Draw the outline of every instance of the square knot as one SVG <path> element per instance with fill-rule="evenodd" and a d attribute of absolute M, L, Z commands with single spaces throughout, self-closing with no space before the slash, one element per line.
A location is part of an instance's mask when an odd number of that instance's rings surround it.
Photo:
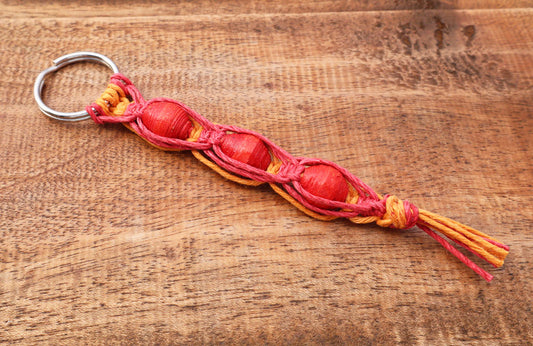
<path fill-rule="evenodd" d="M 389 227 L 399 229 L 408 229 L 415 226 L 419 218 L 419 211 L 417 207 L 406 200 L 402 202 L 398 197 L 390 195 L 386 195 L 383 199 L 385 210 L 384 214 L 375 222 L 382 227 Z"/>
<path fill-rule="evenodd" d="M 129 114 L 134 115 L 137 117 L 141 116 L 144 110 L 145 106 L 146 105 L 138 103 L 132 102 L 134 103 L 130 103 L 127 109 L 128 113 Z"/>
<path fill-rule="evenodd" d="M 222 139 L 226 134 L 224 131 L 217 129 L 203 129 L 198 140 L 199 143 L 207 143 L 212 146 L 219 146 Z"/>
<path fill-rule="evenodd" d="M 305 170 L 305 166 L 302 165 L 297 162 L 289 161 L 281 164 L 278 174 L 282 181 L 287 183 L 290 182 L 296 182 L 300 181 L 302 175 Z"/>

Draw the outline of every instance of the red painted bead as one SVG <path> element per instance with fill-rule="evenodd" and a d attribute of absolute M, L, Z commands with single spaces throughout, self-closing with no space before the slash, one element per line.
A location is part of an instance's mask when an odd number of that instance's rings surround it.
<path fill-rule="evenodd" d="M 247 134 L 234 133 L 236 134 L 228 134 L 221 138 L 220 147 L 225 154 L 231 158 L 262 170 L 266 170 L 272 160 L 269 152 L 263 141 L 255 136 Z"/>
<path fill-rule="evenodd" d="M 341 173 L 336 169 L 328 165 L 320 164 L 306 167 L 301 177 L 300 182 L 301 186 L 308 192 L 314 195 L 333 201 L 345 202 L 349 189 L 347 181 Z M 323 203 L 311 203 L 319 208 L 328 209 L 336 209 L 326 205 Z"/>
<path fill-rule="evenodd" d="M 142 122 L 149 130 L 158 135 L 170 138 L 176 138 L 184 140 L 188 138 L 192 129 L 192 123 L 188 116 L 187 112 L 176 104 L 171 102 L 160 101 L 158 102 L 154 102 L 147 106 L 141 116 Z"/>

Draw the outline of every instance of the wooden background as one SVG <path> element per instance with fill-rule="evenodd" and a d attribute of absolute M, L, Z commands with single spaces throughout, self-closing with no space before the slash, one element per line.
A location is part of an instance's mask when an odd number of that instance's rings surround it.
<path fill-rule="evenodd" d="M 101 5 L 87 6 L 85 1 L 6 1 L 0 7 L 0 343 L 33 344 L 169 344 L 173 343 L 408 344 L 532 344 L 533 151 L 533 1 L 421 1 L 225 1 L 182 2 L 171 6 L 159 1 L 103 1 Z M 495 236 L 512 247 L 503 269 L 488 269 L 496 277 L 491 284 L 486 283 L 420 230 L 396 231 L 342 221 L 320 222 L 303 215 L 267 187 L 247 188 L 227 181 L 194 159 L 190 153 L 165 153 L 150 146 L 119 125 L 98 126 L 90 121 L 69 124 L 51 120 L 40 113 L 32 97 L 33 80 L 56 57 L 79 50 L 97 51 L 111 57 L 147 97 L 165 96 L 181 100 L 213 121 L 260 131 L 295 155 L 325 158 L 345 166 L 381 193 L 394 193 L 422 207 L 456 219 Z M 51 106 L 68 111 L 79 110 L 102 92 L 110 72 L 106 68 L 88 63 L 69 66 L 49 80 L 43 97 Z"/>

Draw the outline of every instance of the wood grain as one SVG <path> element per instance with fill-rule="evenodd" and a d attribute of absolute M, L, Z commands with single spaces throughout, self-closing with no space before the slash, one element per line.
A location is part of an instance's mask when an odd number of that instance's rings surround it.
<path fill-rule="evenodd" d="M 533 12 L 530 1 L 497 2 L 488 0 L 471 3 L 463 1 L 292 2 L 185 2 L 172 7 L 160 2 L 133 2 L 126 7 L 110 0 L 91 8 L 83 2 L 54 1 L 44 5 L 6 1 L 0 5 L 0 160 L 0 342 L 8 344 L 202 344 L 207 343 L 266 344 L 532 344 L 533 154 Z M 421 206 L 481 229 L 511 245 L 511 252 L 503 268 L 489 270 L 497 278 L 488 285 L 420 230 L 390 231 L 371 225 L 356 226 L 346 221 L 320 222 L 306 217 L 266 187 L 248 188 L 227 181 L 195 160 L 190 153 L 166 153 L 153 148 L 121 126 L 98 126 L 89 121 L 69 125 L 42 116 L 32 98 L 33 79 L 58 56 L 78 50 L 95 50 L 112 58 L 148 98 L 162 96 L 177 98 L 215 122 L 236 125 L 261 132 L 295 155 L 326 158 L 345 166 L 381 193 L 394 193 Z M 99 95 L 110 73 L 104 67 L 78 63 L 57 73 L 48 83 L 43 96 L 51 106 L 64 110 L 78 110 Z"/>
<path fill-rule="evenodd" d="M 80 17 L 105 17 L 160 16 L 221 15 L 291 13 L 314 13 L 333 12 L 411 10 L 436 9 L 475 9 L 530 8 L 532 4 L 531 0 L 484 0 L 480 1 L 464 0 L 387 0 L 365 1 L 339 1 L 329 0 L 304 2 L 297 0 L 284 0 L 248 2 L 237 0 L 218 1 L 214 0 L 180 1 L 171 6 L 165 0 L 133 0 L 128 2 L 128 6 L 118 6 L 109 1 L 105 1 L 98 4 L 89 4 L 85 1 L 79 0 L 58 0 L 45 2 L 37 1 L 26 1 L 26 5 L 22 7 L 19 0 L 3 0 L 4 17 L 9 18 L 15 17 L 22 18 L 40 18 L 53 17 L 57 18 Z"/>

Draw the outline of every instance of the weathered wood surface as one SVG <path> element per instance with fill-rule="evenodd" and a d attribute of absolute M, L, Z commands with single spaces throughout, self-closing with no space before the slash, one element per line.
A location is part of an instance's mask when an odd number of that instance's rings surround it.
<path fill-rule="evenodd" d="M 122 4 L 109 1 L 92 8 L 81 2 L 59 1 L 44 5 L 8 1 L 0 5 L 0 199 L 0 343 L 96 344 L 237 343 L 341 343 L 370 344 L 485 343 L 532 344 L 532 297 L 533 10 L 531 1 L 477 1 L 385 1 L 357 3 L 335 2 L 188 2 L 171 7 L 158 2 Z M 236 125 L 261 132 L 294 154 L 332 160 L 351 170 L 380 193 L 392 192 L 421 206 L 479 228 L 512 246 L 504 268 L 489 270 L 497 278 L 487 284 L 420 230 L 392 231 L 369 225 L 358 226 L 344 221 L 320 222 L 303 215 L 266 187 L 248 188 L 226 181 L 187 153 L 166 153 L 153 148 L 121 126 L 98 126 L 89 121 L 71 124 L 50 120 L 40 113 L 32 98 L 33 79 L 57 57 L 78 50 L 98 51 L 111 57 L 147 97 L 166 96 L 181 100 L 215 122 Z M 65 110 L 78 110 L 100 94 L 110 73 L 103 67 L 79 63 L 60 72 L 48 82 L 44 97 L 51 106 Z"/>

